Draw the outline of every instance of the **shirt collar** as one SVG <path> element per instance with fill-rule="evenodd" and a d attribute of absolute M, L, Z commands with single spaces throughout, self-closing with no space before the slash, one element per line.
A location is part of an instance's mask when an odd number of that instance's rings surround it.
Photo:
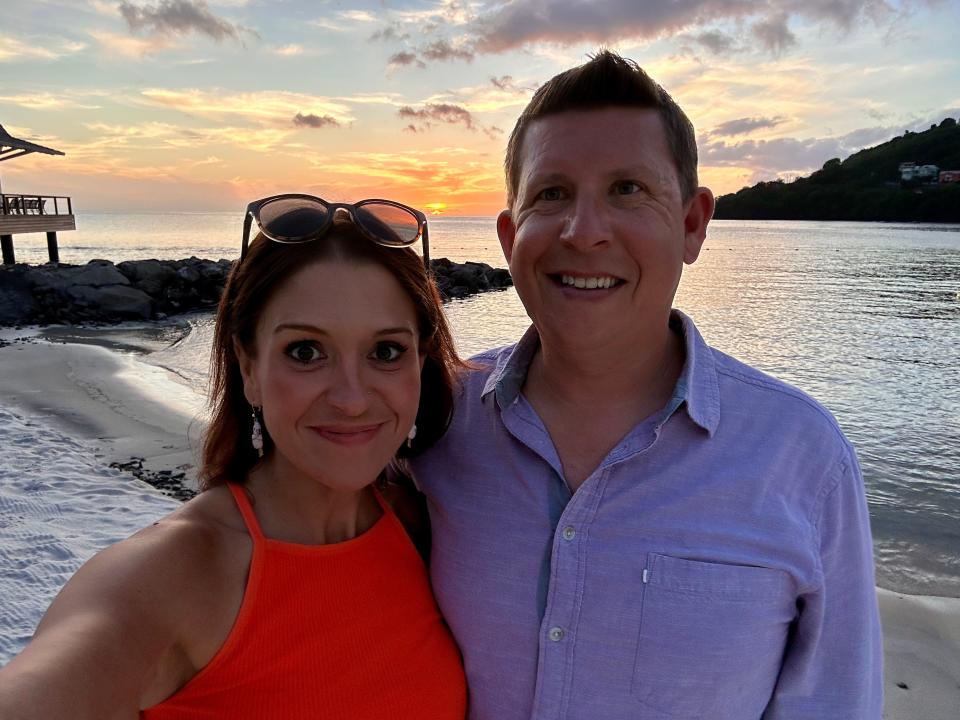
<path fill-rule="evenodd" d="M 684 340 L 685 362 L 670 399 L 664 409 L 667 417 L 683 406 L 691 420 L 712 435 L 719 424 L 720 418 L 719 390 L 716 367 L 713 351 L 706 343 L 691 319 L 679 310 L 673 310 L 670 318 L 671 326 L 680 331 Z M 519 396 L 531 363 L 540 345 L 540 338 L 535 326 L 531 325 L 513 348 L 499 356 L 485 384 L 482 394 L 483 400 L 493 391 L 500 409 L 510 406 Z"/>

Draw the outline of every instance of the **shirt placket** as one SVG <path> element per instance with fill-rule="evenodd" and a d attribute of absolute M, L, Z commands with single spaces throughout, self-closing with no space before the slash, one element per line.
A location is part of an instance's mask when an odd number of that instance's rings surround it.
<path fill-rule="evenodd" d="M 565 718 L 573 683 L 575 645 L 579 622 L 586 569 L 586 545 L 591 520 L 595 514 L 605 473 L 602 466 L 590 476 L 568 502 L 554 531 L 550 562 L 550 573 L 546 606 L 539 634 L 539 658 L 536 689 L 532 720 Z M 556 482 L 564 482 L 561 477 L 556 477 Z"/>

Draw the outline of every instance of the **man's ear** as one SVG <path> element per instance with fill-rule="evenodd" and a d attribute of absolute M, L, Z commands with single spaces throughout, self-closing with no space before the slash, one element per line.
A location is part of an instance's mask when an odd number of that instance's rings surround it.
<path fill-rule="evenodd" d="M 511 210 L 505 209 L 497 216 L 497 232 L 504 256 L 508 264 L 510 263 L 512 256 L 516 231 L 516 227 L 513 220 Z"/>
<path fill-rule="evenodd" d="M 691 264 L 697 260 L 706 236 L 707 226 L 713 215 L 715 204 L 715 200 L 711 191 L 705 187 L 698 187 L 693 196 L 687 203 L 684 225 L 685 236 L 684 241 L 684 263 Z"/>
<path fill-rule="evenodd" d="M 255 364 L 253 358 L 248 355 L 242 346 L 240 342 L 234 339 L 233 344 L 234 353 L 237 357 L 244 388 L 244 394 L 248 402 L 253 406 L 258 407 L 262 407 L 261 395 L 258 381 L 254 372 Z"/>

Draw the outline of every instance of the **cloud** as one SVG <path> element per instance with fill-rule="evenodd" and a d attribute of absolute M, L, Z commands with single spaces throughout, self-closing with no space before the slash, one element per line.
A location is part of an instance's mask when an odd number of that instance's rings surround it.
<path fill-rule="evenodd" d="M 88 159 L 111 167 L 114 160 L 121 164 L 125 162 L 123 149 L 138 150 L 157 150 L 168 152 L 172 148 L 182 151 L 204 149 L 210 146 L 231 146 L 263 153 L 268 152 L 274 153 L 294 131 L 288 128 L 246 128 L 226 126 L 211 128 L 193 128 L 158 122 L 150 122 L 133 125 L 110 125 L 103 123 L 86 124 L 86 128 L 96 134 L 91 140 L 64 148 L 74 158 Z"/>
<path fill-rule="evenodd" d="M 289 44 L 284 46 L 278 47 L 272 51 L 276 54 L 285 57 L 292 57 L 300 55 L 304 53 L 304 47 L 298 44 Z"/>
<path fill-rule="evenodd" d="M 414 120 L 414 131 L 427 129 L 435 123 L 452 124 L 463 124 L 467 129 L 474 130 L 474 122 L 472 114 L 464 107 L 447 103 L 428 103 L 422 108 L 418 110 L 408 106 L 402 106 L 397 113 L 400 118 Z"/>
<path fill-rule="evenodd" d="M 443 61 L 458 60 L 465 60 L 469 62 L 473 60 L 474 54 L 471 50 L 461 47 L 454 46 L 450 42 L 441 39 L 428 44 L 420 48 L 420 52 L 422 56 L 429 60 Z"/>
<path fill-rule="evenodd" d="M 420 60 L 418 58 L 416 54 L 411 52 L 399 52 L 392 55 L 388 58 L 388 65 L 392 67 L 405 66 L 414 64 L 423 69 L 426 65 Z"/>
<path fill-rule="evenodd" d="M 315 114 L 309 114 L 305 115 L 299 112 L 293 117 L 293 124 L 298 127 L 305 127 L 317 129 L 325 127 L 339 127 L 340 123 L 334 118 L 329 115 L 319 116 Z"/>
<path fill-rule="evenodd" d="M 0 62 L 13 61 L 24 59 L 37 60 L 56 60 L 64 56 L 74 54 L 86 48 L 85 44 L 73 41 L 40 39 L 36 39 L 26 42 L 16 38 L 0 35 Z"/>
<path fill-rule="evenodd" d="M 341 101 L 299 93 L 276 91 L 267 91 L 240 93 L 198 90 L 174 90 L 154 88 L 142 91 L 140 101 L 149 105 L 171 108 L 192 115 L 219 120 L 226 117 L 241 117 L 251 122 L 288 128 L 292 118 L 298 114 L 316 116 L 320 118 L 328 116 L 341 125 L 350 124 L 354 119 L 348 106 Z"/>
<path fill-rule="evenodd" d="M 126 36 L 104 31 L 94 31 L 90 34 L 98 43 L 102 51 L 109 55 L 118 55 L 122 57 L 137 58 L 159 52 L 173 47 L 175 43 L 171 38 L 159 36 L 144 38 Z"/>
<path fill-rule="evenodd" d="M 374 15 L 367 11 L 355 10 L 351 10 L 347 11 L 338 12 L 338 15 L 346 20 L 354 22 L 366 23 L 375 22 L 377 18 Z"/>
<path fill-rule="evenodd" d="M 192 32 L 207 36 L 218 42 L 228 39 L 240 41 L 243 33 L 252 31 L 220 18 L 211 12 L 205 0 L 160 0 L 156 6 L 137 6 L 127 0 L 121 0 L 119 7 L 120 12 L 132 32 L 146 31 L 152 34 L 164 36 L 186 35 Z"/>
<path fill-rule="evenodd" d="M 704 47 L 709 51 L 715 54 L 720 55 L 731 52 L 736 46 L 736 42 L 735 38 L 728 34 L 715 30 L 704 32 L 694 35 L 691 39 Z"/>
<path fill-rule="evenodd" d="M 412 190 L 420 197 L 431 196 L 431 200 L 442 200 L 446 202 L 451 198 L 463 198 L 479 193 L 492 194 L 491 204 L 501 202 L 503 189 L 502 173 L 499 163 L 478 157 L 474 150 L 456 147 L 440 147 L 427 150 L 401 153 L 364 152 L 349 152 L 332 158 L 328 155 L 319 156 L 312 161 L 315 166 L 322 168 L 325 175 L 344 176 L 350 178 L 351 193 L 355 196 L 378 196 L 403 197 Z"/>
<path fill-rule="evenodd" d="M 712 23 L 730 21 L 739 24 L 753 20 L 749 30 L 765 49 L 779 53 L 793 46 L 797 40 L 787 25 L 790 19 L 796 17 L 848 31 L 868 21 L 879 26 L 893 20 L 912 6 L 937 4 L 940 0 L 904 0 L 895 7 L 887 0 L 777 0 L 755 3 L 744 0 L 686 0 L 682 2 L 663 2 L 659 0 L 607 0 L 589 3 L 578 0 L 505 0 L 475 13 L 468 27 L 473 40 L 471 50 L 484 53 L 500 53 L 536 43 L 552 43 L 564 46 L 586 43 L 610 44 L 622 40 L 652 40 L 667 34 L 699 28 L 704 31 L 693 38 L 715 52 L 725 52 L 733 47 L 733 39 L 710 27 Z"/>
<path fill-rule="evenodd" d="M 785 13 L 776 16 L 767 18 L 756 23 L 752 26 L 751 31 L 755 38 L 769 51 L 777 56 L 798 43 L 796 37 L 788 27 L 788 17 Z"/>
<path fill-rule="evenodd" d="M 100 109 L 101 106 L 85 104 L 62 94 L 57 95 L 47 92 L 38 92 L 16 95 L 0 96 L 0 102 L 8 103 L 32 110 L 41 111 L 48 110 L 81 109 L 87 110 Z"/>
<path fill-rule="evenodd" d="M 899 126 L 880 126 L 857 129 L 837 137 L 808 138 L 804 139 L 788 138 L 779 138 L 767 140 L 745 140 L 738 142 L 709 139 L 698 143 L 701 167 L 738 167 L 751 169 L 751 183 L 774 178 L 805 175 L 820 168 L 826 160 L 837 157 L 843 159 L 861 150 L 887 141 L 903 133 L 904 129 L 909 128 L 918 131 L 927 129 L 931 123 L 928 117 Z M 937 117 L 947 117 L 949 113 Z"/>
<path fill-rule="evenodd" d="M 370 36 L 369 41 L 381 41 L 389 42 L 393 41 L 400 42 L 407 40 L 411 35 L 398 29 L 398 25 L 394 24 L 376 31 Z"/>
<path fill-rule="evenodd" d="M 747 134 L 757 129 L 772 128 L 786 121 L 786 119 L 777 115 L 776 117 L 760 117 L 740 118 L 722 123 L 714 128 L 709 133 L 711 137 Z"/>

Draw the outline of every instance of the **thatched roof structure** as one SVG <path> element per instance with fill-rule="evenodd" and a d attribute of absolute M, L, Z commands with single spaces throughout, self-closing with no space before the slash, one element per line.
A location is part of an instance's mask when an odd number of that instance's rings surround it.
<path fill-rule="evenodd" d="M 65 155 L 63 152 L 13 137 L 0 124 L 0 161 L 8 160 L 17 157 L 34 152 L 38 152 L 51 155 Z"/>

